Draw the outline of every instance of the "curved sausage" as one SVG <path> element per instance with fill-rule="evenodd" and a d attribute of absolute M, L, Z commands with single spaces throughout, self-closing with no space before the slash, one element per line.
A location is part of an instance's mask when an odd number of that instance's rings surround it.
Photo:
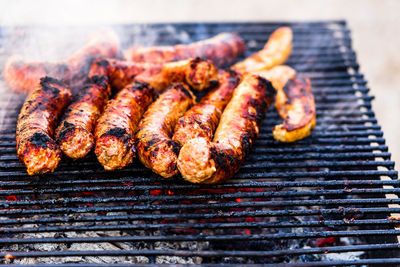
<path fill-rule="evenodd" d="M 173 46 L 145 47 L 134 47 L 125 51 L 125 58 L 135 62 L 142 62 L 163 63 L 198 57 L 211 60 L 218 66 L 227 66 L 231 64 L 239 57 L 243 54 L 246 48 L 245 43 L 237 33 L 221 33 L 212 38 L 185 45 L 181 44 Z"/>
<path fill-rule="evenodd" d="M 273 130 L 273 135 L 274 139 L 280 142 L 292 142 L 303 139 L 311 134 L 311 130 L 316 126 L 316 110 L 314 97 L 311 91 L 311 83 L 309 79 L 295 79 L 288 82 L 277 96 L 276 105 L 280 115 L 284 120 L 282 124 L 275 126 Z"/>
<path fill-rule="evenodd" d="M 96 122 L 103 110 L 104 105 L 110 96 L 111 92 L 106 76 L 94 76 L 89 78 L 84 88 L 80 90 L 80 92 L 73 102 L 69 105 L 56 131 L 56 140 L 64 154 L 73 159 L 77 159 L 85 157 L 91 150 L 94 144 L 94 138 L 92 133 L 96 124 Z"/>
<path fill-rule="evenodd" d="M 159 91 L 163 91 L 172 83 L 181 82 L 185 83 L 195 90 L 200 91 L 204 90 L 213 84 L 217 82 L 218 76 L 218 71 L 215 65 L 210 60 L 206 60 L 199 58 L 195 58 L 174 62 L 170 62 L 163 65 L 160 73 L 156 75 L 152 72 L 146 71 L 136 77 L 136 80 L 149 83 L 151 85 Z"/>
<path fill-rule="evenodd" d="M 275 106 L 279 114 L 284 121 L 283 124 L 275 126 L 273 130 L 273 136 L 276 141 L 283 142 L 292 142 L 303 139 L 311 134 L 311 130 L 315 127 L 316 121 L 316 111 L 314 97 L 311 90 L 311 85 L 309 79 L 295 79 L 296 71 L 290 67 L 282 65 L 283 66 L 277 66 L 267 71 L 261 71 L 256 74 L 271 81 L 273 86 L 277 92 Z"/>
<path fill-rule="evenodd" d="M 169 178 L 178 173 L 176 163 L 180 147 L 179 144 L 171 139 L 174 128 L 178 120 L 195 102 L 195 97 L 186 85 L 179 83 L 175 83 L 170 86 L 148 109 L 145 113 L 142 120 L 140 121 L 136 135 L 136 148 L 138 157 L 145 166 L 165 178 Z"/>
<path fill-rule="evenodd" d="M 23 105 L 18 118 L 16 133 L 17 154 L 22 163 L 27 167 L 28 175 L 41 174 L 54 171 L 60 161 L 62 154 L 60 148 L 53 139 L 54 131 L 58 120 L 71 98 L 72 94 L 61 81 L 48 77 L 40 79 L 39 85 L 30 94 Z"/>
<path fill-rule="evenodd" d="M 160 73 L 163 65 L 158 64 L 146 63 L 142 63 L 132 62 L 115 59 L 102 58 L 93 62 L 90 69 L 89 73 L 89 77 L 100 75 L 104 75 L 108 77 L 110 84 L 112 88 L 118 91 L 122 89 L 127 85 L 131 83 L 135 80 L 136 76 L 146 71 L 151 77 Z"/>
<path fill-rule="evenodd" d="M 154 100 L 154 89 L 147 84 L 135 82 L 126 87 L 117 94 L 115 98 L 108 103 L 104 112 L 99 119 L 95 131 L 96 142 L 95 153 L 99 161 L 106 170 L 113 170 L 123 168 L 132 162 L 135 155 L 134 141 L 134 137 L 139 121 L 147 107 Z"/>
<path fill-rule="evenodd" d="M 6 82 L 12 91 L 24 93 L 29 93 L 39 82 L 41 77 L 50 76 L 62 80 L 70 86 L 75 86 L 81 84 L 86 78 L 88 74 L 90 66 L 95 59 L 103 57 L 119 57 L 119 40 L 115 33 L 111 31 L 101 31 L 93 34 L 90 38 L 86 46 L 82 48 L 67 60 L 60 62 L 32 62 L 26 61 L 19 57 L 10 57 L 6 63 L 3 75 Z"/>
<path fill-rule="evenodd" d="M 292 47 L 293 35 L 292 30 L 288 27 L 280 27 L 272 33 L 269 39 L 266 44 L 262 50 L 252 55 L 244 60 L 237 63 L 232 66 L 232 69 L 242 74 L 262 70 L 266 70 L 271 68 L 277 65 L 283 64 L 289 57 L 291 53 Z"/>
<path fill-rule="evenodd" d="M 177 142 L 182 146 L 190 140 L 200 136 L 211 142 L 214 133 L 217 127 L 222 113 L 231 98 L 233 92 L 240 81 L 240 76 L 233 71 L 220 71 L 218 87 L 211 90 L 201 99 L 201 101 L 188 110 L 179 120 L 175 128 L 174 134 L 172 139 Z"/>
<path fill-rule="evenodd" d="M 274 91 L 270 83 L 264 79 L 256 75 L 246 75 L 235 90 L 229 103 L 226 107 L 221 117 L 219 125 L 216 131 L 212 142 L 200 137 L 192 139 L 185 144 L 180 151 L 177 166 L 183 178 L 194 183 L 201 183 L 212 184 L 222 182 L 232 177 L 239 169 L 249 152 L 258 135 L 260 126 L 263 120 L 265 114 L 272 102 L 274 97 Z"/>

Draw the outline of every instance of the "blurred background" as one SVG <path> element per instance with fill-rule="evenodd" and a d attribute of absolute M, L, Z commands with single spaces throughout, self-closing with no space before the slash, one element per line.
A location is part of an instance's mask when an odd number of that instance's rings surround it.
<path fill-rule="evenodd" d="M 18 25 L 92 25 L 125 24 L 140 22 L 219 22 L 226 21 L 233 22 L 256 21 L 293 21 L 345 19 L 352 31 L 353 46 L 357 54 L 361 69 L 369 83 L 371 94 L 377 97 L 373 104 L 373 108 L 385 134 L 393 160 L 399 165 L 400 159 L 400 141 L 397 137 L 400 130 L 400 71 L 400 1 L 394 0 L 282 0 L 277 1 L 257 0 L 167 0 L 150 0 L 132 1 L 124 0 L 48 1 L 44 0 L 28 1 L 15 0 L 11 1 L 0 0 L 0 24 L 9 26 Z"/>

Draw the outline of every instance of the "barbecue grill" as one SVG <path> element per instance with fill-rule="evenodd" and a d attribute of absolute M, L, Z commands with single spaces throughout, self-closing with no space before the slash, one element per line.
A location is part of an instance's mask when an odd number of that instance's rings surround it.
<path fill-rule="evenodd" d="M 317 126 L 310 137 L 292 144 L 282 144 L 273 140 L 271 130 L 281 120 L 273 108 L 267 114 L 258 139 L 245 163 L 235 177 L 222 185 L 196 185 L 187 183 L 180 178 L 163 179 L 145 168 L 137 161 L 126 169 L 114 172 L 105 172 L 92 154 L 86 160 L 72 161 L 64 158 L 58 169 L 51 175 L 29 177 L 16 155 L 15 142 L 16 118 L 25 97 L 7 91 L 5 84 L 1 84 L 1 107 L 4 115 L 0 135 L 0 263 L 37 264 L 75 263 L 124 265 L 124 263 L 159 264 L 201 264 L 213 266 L 259 264 L 267 266 L 390 265 L 400 264 L 398 239 L 400 219 L 395 214 L 400 213 L 399 184 L 381 129 L 371 108 L 372 97 L 361 73 L 351 43 L 350 31 L 344 21 L 292 23 L 227 23 L 115 26 L 118 31 L 124 33 L 123 46 L 131 45 L 140 36 L 156 32 L 155 45 L 176 44 L 182 32 L 186 42 L 209 38 L 221 32 L 238 32 L 248 45 L 247 55 L 262 48 L 271 32 L 279 26 L 291 26 L 294 33 L 293 53 L 287 63 L 301 74 L 311 79 L 317 107 Z M 8 39 L 7 31 L 3 31 L 0 45 Z M 3 50 L 2 60 L 9 55 Z"/>

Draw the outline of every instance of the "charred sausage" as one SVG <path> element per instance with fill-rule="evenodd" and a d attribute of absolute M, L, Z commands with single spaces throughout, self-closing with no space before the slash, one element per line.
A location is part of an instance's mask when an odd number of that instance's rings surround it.
<path fill-rule="evenodd" d="M 283 142 L 292 142 L 303 139 L 311 134 L 311 130 L 315 127 L 316 121 L 316 111 L 314 97 L 311 90 L 311 85 L 309 79 L 295 79 L 296 74 L 295 70 L 287 66 L 281 65 L 283 66 L 277 66 L 267 71 L 256 72 L 257 74 L 271 81 L 273 86 L 277 92 L 275 106 L 279 114 L 284 121 L 283 124 L 275 126 L 273 130 L 273 136 L 276 141 Z"/>
<path fill-rule="evenodd" d="M 41 79 L 37 87 L 30 94 L 23 105 L 18 118 L 16 133 L 17 154 L 22 163 L 26 166 L 29 175 L 40 174 L 54 171 L 60 161 L 62 154 L 59 147 L 53 139 L 54 131 L 59 118 L 70 100 L 72 95 L 69 89 L 66 88 L 65 84 L 58 80 L 48 77 Z"/>
<path fill-rule="evenodd" d="M 94 76 L 87 80 L 86 86 L 80 90 L 79 94 L 75 99 L 68 107 L 56 131 L 56 140 L 64 154 L 73 159 L 77 159 L 85 157 L 91 150 L 94 144 L 94 138 L 92 133 L 96 124 L 98 118 L 103 110 L 104 105 L 108 100 L 111 93 L 106 76 Z"/>
<path fill-rule="evenodd" d="M 240 79 L 239 75 L 233 71 L 220 71 L 219 80 L 219 85 L 207 93 L 201 100 L 201 101 L 188 110 L 179 120 L 175 128 L 174 134 L 172 139 L 177 142 L 182 146 L 190 140 L 198 137 L 202 137 L 212 142 L 213 135 L 217 127 L 222 113 L 231 98 L 233 91 L 239 83 Z"/>
<path fill-rule="evenodd" d="M 263 120 L 265 113 L 273 101 L 274 93 L 271 83 L 257 75 L 247 75 L 243 79 L 237 88 L 236 88 L 230 101 L 226 107 L 221 117 L 219 125 L 216 131 L 212 142 L 202 137 L 192 139 L 185 144 L 180 151 L 178 159 L 177 166 L 183 178 L 194 183 L 201 183 L 212 184 L 222 182 L 232 177 L 239 169 L 250 150 L 258 135 L 260 126 Z"/>
<path fill-rule="evenodd" d="M 186 85 L 179 83 L 175 83 L 170 86 L 168 90 L 161 94 L 157 100 L 148 108 L 139 124 L 136 136 L 136 148 L 139 159 L 146 167 L 165 178 L 170 178 L 178 173 L 176 163 L 180 148 L 179 144 L 171 139 L 174 128 L 178 120 L 195 102 L 195 97 Z"/>
<path fill-rule="evenodd" d="M 172 83 L 181 82 L 185 83 L 195 90 L 200 91 L 204 90 L 213 84 L 217 82 L 218 76 L 218 71 L 216 67 L 211 61 L 198 58 L 190 59 L 167 63 L 163 65 L 160 73 L 156 75 L 152 72 L 146 71 L 135 78 L 139 81 L 147 82 L 160 91 L 164 90 Z"/>
<path fill-rule="evenodd" d="M 281 91 L 281 93 L 277 95 L 276 105 L 280 115 L 283 119 L 283 123 L 274 127 L 273 134 L 274 139 L 280 142 L 292 142 L 303 139 L 311 134 L 311 130 L 316 126 L 316 110 L 314 98 L 311 87 L 311 83 L 309 79 L 296 79 L 288 81 Z"/>
<path fill-rule="evenodd" d="M 130 164 L 135 156 L 134 137 L 139 121 L 147 108 L 154 98 L 154 91 L 152 87 L 145 83 L 134 82 L 123 89 L 117 94 L 115 98 L 108 103 L 104 112 L 99 119 L 95 131 L 96 142 L 95 153 L 99 161 L 106 170 L 110 170 L 121 169 Z"/>

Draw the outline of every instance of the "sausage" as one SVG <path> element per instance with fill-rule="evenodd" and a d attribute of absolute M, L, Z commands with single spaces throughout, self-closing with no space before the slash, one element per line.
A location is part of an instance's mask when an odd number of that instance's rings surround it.
<path fill-rule="evenodd" d="M 73 102 L 69 105 L 56 131 L 56 140 L 64 154 L 73 159 L 77 159 L 85 157 L 91 150 L 94 144 L 94 138 L 92 133 L 94 129 L 97 120 L 103 110 L 104 105 L 110 96 L 111 92 L 106 75 L 99 76 L 94 76 L 88 79 L 87 83 L 84 88 L 81 89 L 80 92 Z"/>
<path fill-rule="evenodd" d="M 49 77 L 43 77 L 38 85 L 30 94 L 23 105 L 20 113 L 18 119 L 16 131 L 16 145 L 18 157 L 26 167 L 29 175 L 41 174 L 49 172 L 53 172 L 58 165 L 62 155 L 60 148 L 53 139 L 54 131 L 59 118 L 73 95 L 63 82 Z"/>
<path fill-rule="evenodd" d="M 134 137 L 139 121 L 143 114 L 154 98 L 154 91 L 152 87 L 144 83 L 135 82 L 128 85 L 117 94 L 115 98 L 108 103 L 104 112 L 99 119 L 95 131 L 96 144 L 95 147 L 95 154 L 105 170 L 110 170 L 121 169 L 130 164 L 135 156 Z"/>
<path fill-rule="evenodd" d="M 198 58 L 190 59 L 167 63 L 162 65 L 161 64 L 147 63 L 143 62 L 141 63 L 117 60 L 118 59 L 99 59 L 93 63 L 89 73 L 89 77 L 96 75 L 106 75 L 109 79 L 112 88 L 119 90 L 128 84 L 134 81 L 137 81 L 149 84 L 160 92 L 166 89 L 172 82 L 184 82 L 191 86 L 194 89 L 200 91 L 206 89 L 217 80 L 218 72 L 216 67 L 211 61 Z"/>
<path fill-rule="evenodd" d="M 67 60 L 59 62 L 32 62 L 26 61 L 19 57 L 10 57 L 6 63 L 3 75 L 6 82 L 11 90 L 22 93 L 29 93 L 39 82 L 41 77 L 48 76 L 59 79 L 63 81 L 70 86 L 76 86 L 80 84 L 86 79 L 91 65 L 94 60 L 101 57 L 118 57 L 120 52 L 119 49 L 119 42 L 118 38 L 114 32 L 106 31 L 101 31 L 93 34 L 89 39 L 87 45 L 78 51 Z"/>
<path fill-rule="evenodd" d="M 212 38 L 185 45 L 181 44 L 173 46 L 145 47 L 134 47 L 125 51 L 125 58 L 135 62 L 148 62 L 160 64 L 173 61 L 177 61 L 185 59 L 198 57 L 211 60 L 218 66 L 227 66 L 231 64 L 239 57 L 243 54 L 246 48 L 245 43 L 237 33 L 221 33 Z"/>
<path fill-rule="evenodd" d="M 156 75 L 152 72 L 146 71 L 136 77 L 137 81 L 147 82 L 160 91 L 165 90 L 171 83 L 182 82 L 190 86 L 193 90 L 200 91 L 207 89 L 210 85 L 214 85 L 217 81 L 218 77 L 218 70 L 212 61 L 199 58 L 193 58 L 195 59 L 190 59 L 167 63 L 162 66 L 161 72 Z"/>
<path fill-rule="evenodd" d="M 201 101 L 188 110 L 179 120 L 175 128 L 174 134 L 172 139 L 177 142 L 182 146 L 190 140 L 198 137 L 202 137 L 211 142 L 212 140 L 214 132 L 218 125 L 222 113 L 231 98 L 233 91 L 240 82 L 240 77 L 235 71 L 220 71 L 219 80 L 219 85 L 207 93 L 201 100 Z"/>
<path fill-rule="evenodd" d="M 171 139 L 174 128 L 178 120 L 195 102 L 195 97 L 186 85 L 179 83 L 174 83 L 148 108 L 139 124 L 136 136 L 136 148 L 138 157 L 145 166 L 165 178 L 170 178 L 178 173 L 176 163 L 180 147 L 179 144 Z"/>
<path fill-rule="evenodd" d="M 136 76 L 145 71 L 151 76 L 161 73 L 162 65 L 158 64 L 146 63 L 139 63 L 126 61 L 115 59 L 108 59 L 102 58 L 95 61 L 90 68 L 89 77 L 100 75 L 104 75 L 108 77 L 110 85 L 114 89 L 118 91 L 122 89 L 127 85 L 131 83 L 135 80 Z"/>
<path fill-rule="evenodd" d="M 271 81 L 273 86 L 277 92 L 275 106 L 280 116 L 284 120 L 282 124 L 274 127 L 273 132 L 273 136 L 276 141 L 283 142 L 292 142 L 303 139 L 311 134 L 311 130 L 315 127 L 316 121 L 316 111 L 314 97 L 311 90 L 311 82 L 307 79 L 295 79 L 296 73 L 291 67 L 281 65 L 283 66 L 276 66 L 270 70 L 257 72 L 258 75 Z"/>
<path fill-rule="evenodd" d="M 233 65 L 232 69 L 242 74 L 262 70 L 266 70 L 278 65 L 283 64 L 289 57 L 291 53 L 292 48 L 293 34 L 291 28 L 287 27 L 280 27 L 272 33 L 269 39 L 266 44 L 262 50 L 239 62 Z"/>
<path fill-rule="evenodd" d="M 194 183 L 199 183 L 212 184 L 222 182 L 232 177 L 239 169 L 249 152 L 258 135 L 260 126 L 263 120 L 265 114 L 272 102 L 274 97 L 274 91 L 270 82 L 256 75 L 249 74 L 245 76 L 239 85 L 234 91 L 232 98 L 226 107 L 221 117 L 219 125 L 216 131 L 212 142 L 204 138 L 200 137 L 190 140 L 181 148 L 178 159 L 177 166 L 181 174 L 184 179 Z"/>
<path fill-rule="evenodd" d="M 309 79 L 293 79 L 288 82 L 277 96 L 276 105 L 280 115 L 284 120 L 282 124 L 275 126 L 273 130 L 273 136 L 276 141 L 283 142 L 292 142 L 303 139 L 311 134 L 311 130 L 316 126 L 316 110 L 314 98 L 311 89 L 311 83 Z"/>

